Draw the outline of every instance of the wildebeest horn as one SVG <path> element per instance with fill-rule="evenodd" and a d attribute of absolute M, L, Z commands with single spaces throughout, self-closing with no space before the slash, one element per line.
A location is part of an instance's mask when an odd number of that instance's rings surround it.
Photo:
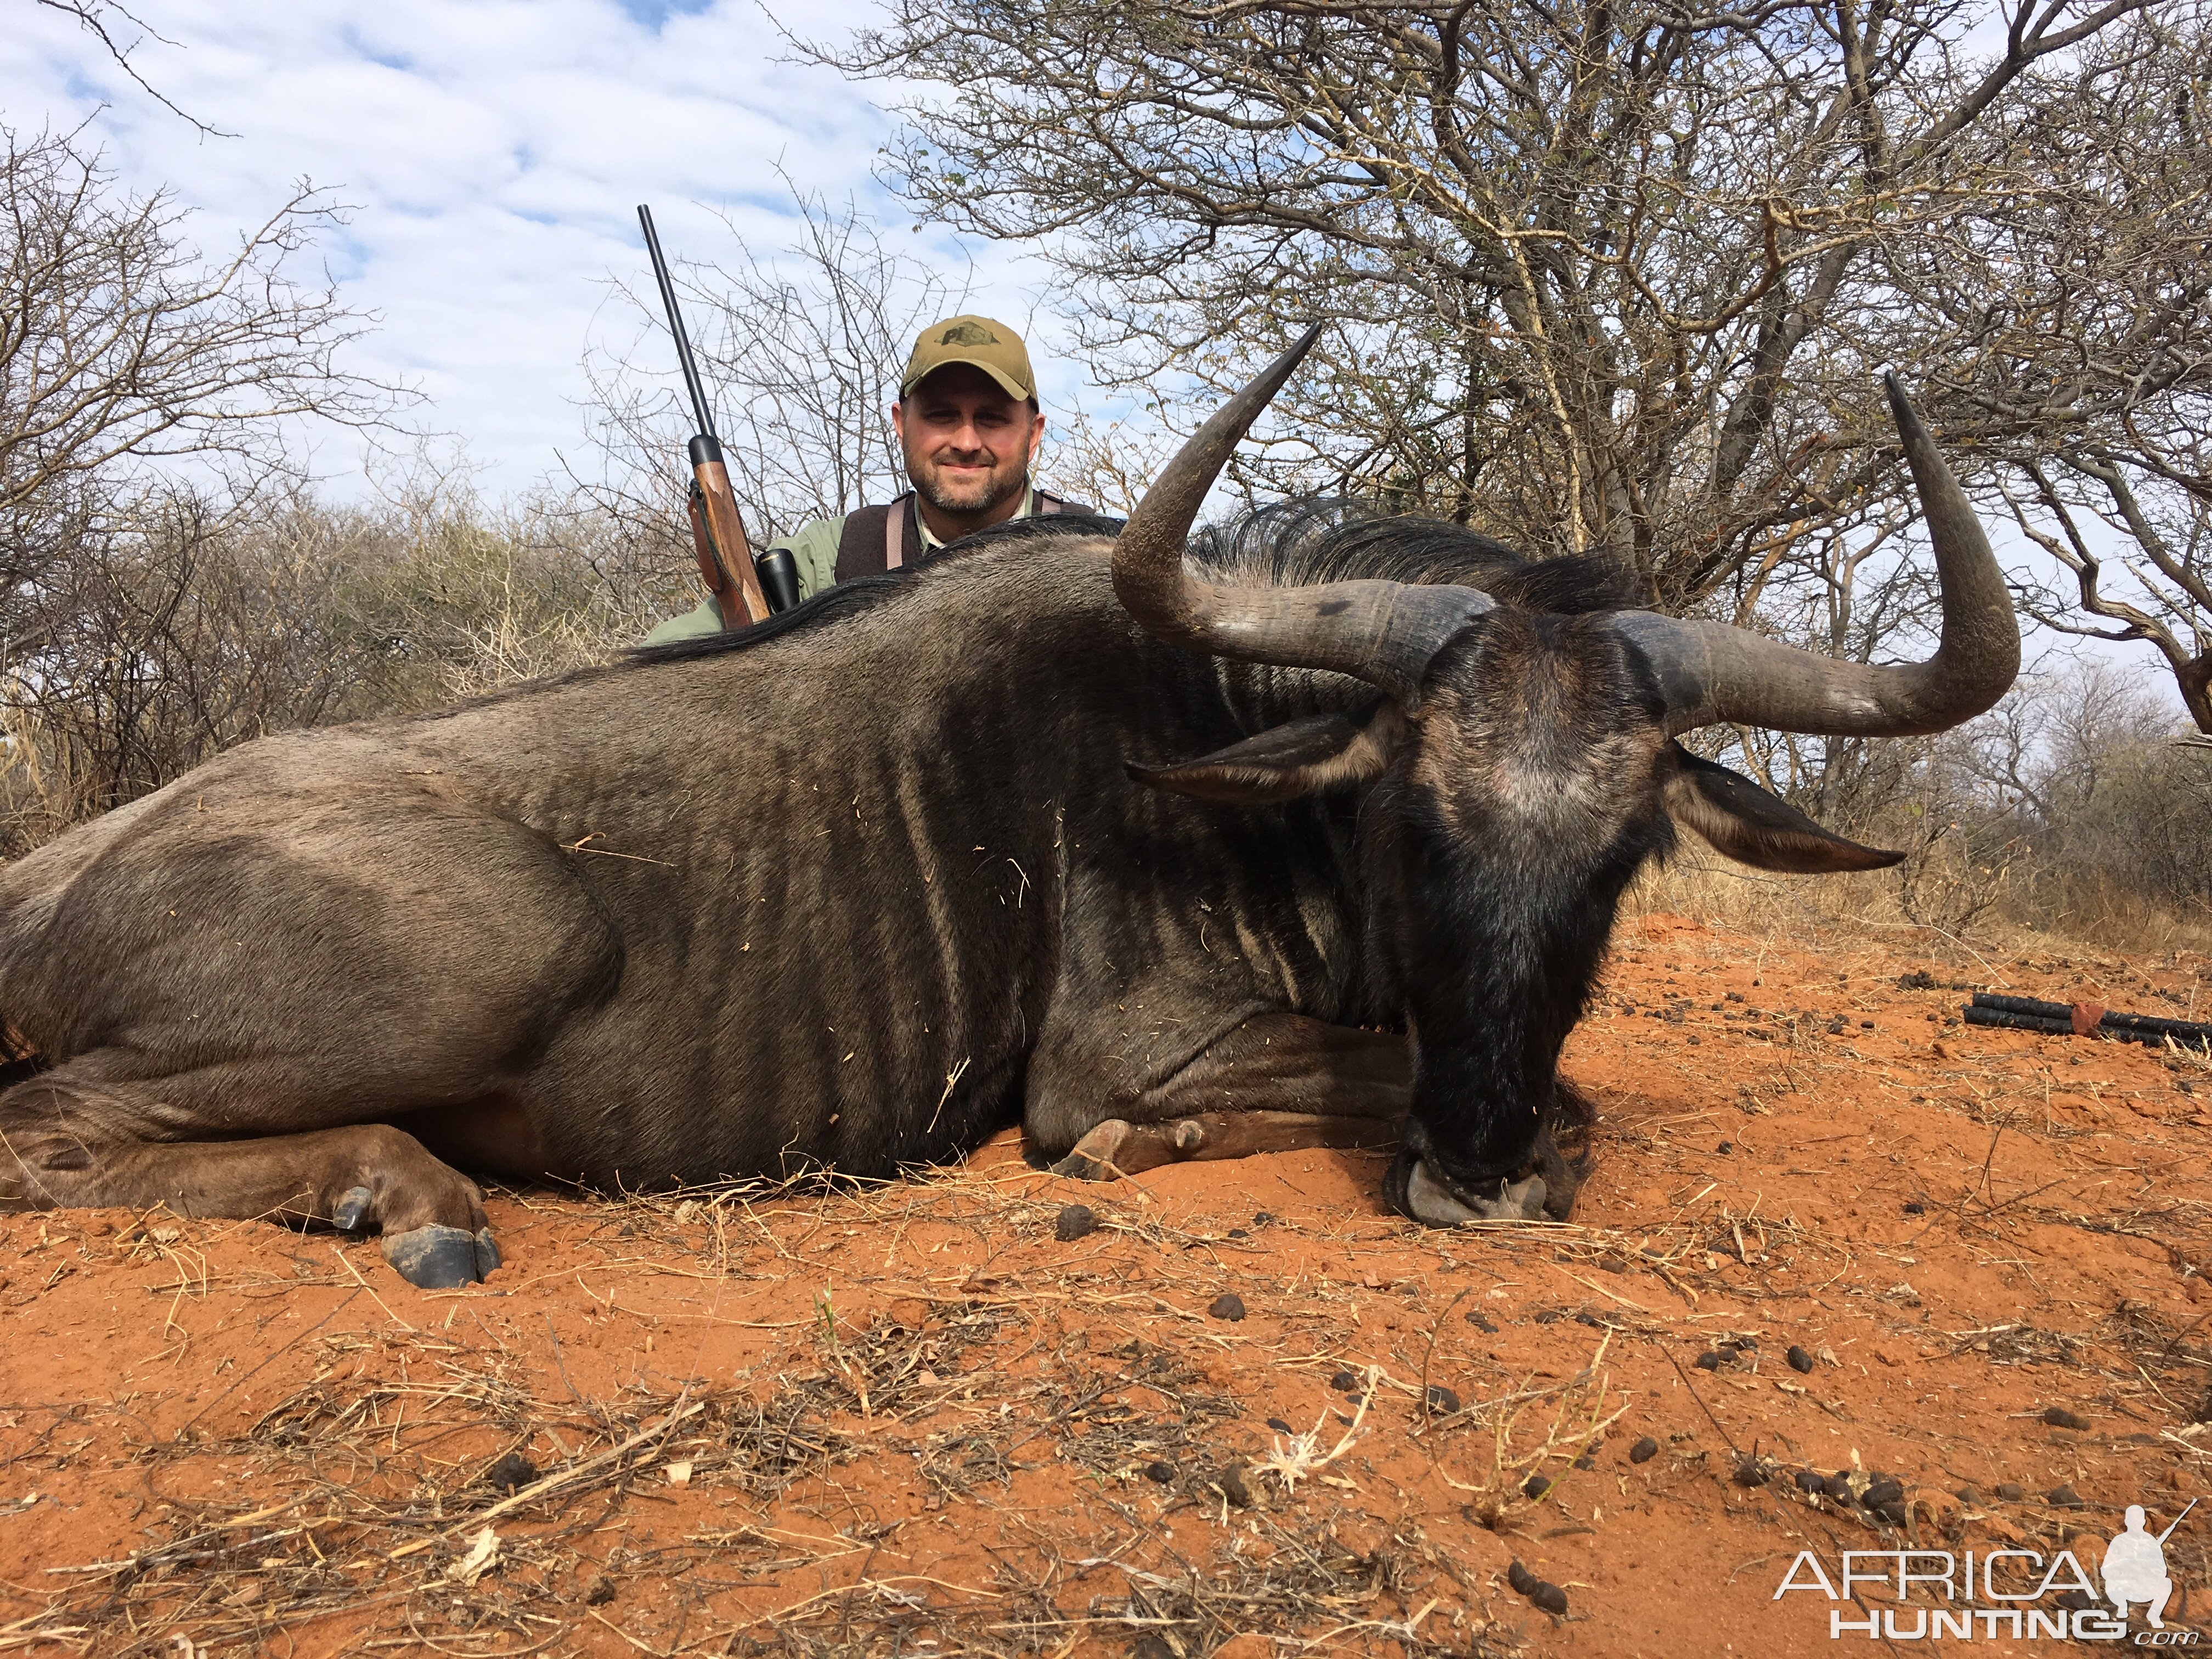
<path fill-rule="evenodd" d="M 1667 727 L 1671 735 L 1719 720 L 1819 735 L 1898 736 L 1944 730 L 1988 709 L 2010 688 L 2020 669 L 2020 638 L 2009 594 L 1974 510 L 1892 374 L 1884 378 L 1905 453 L 1920 496 L 1936 562 L 1942 600 L 1939 647 L 1926 663 L 1880 665 L 1843 662 L 1790 647 L 1725 624 L 1633 612 L 1617 617 L 1614 626 L 1642 648 L 1658 674 L 1668 707 Z"/>
<path fill-rule="evenodd" d="M 1205 422 L 1164 468 L 1136 507 L 1119 538 L 1113 562 L 1115 591 L 1127 610 L 1155 636 L 1229 659 L 1340 672 L 1379 687 L 1411 707 L 1423 672 L 1440 645 L 1494 602 L 1476 589 L 1367 580 L 1283 588 L 1218 586 L 1195 576 L 1184 564 L 1188 536 L 1201 503 L 1236 447 L 1313 344 L 1322 326 L 1317 324 Z"/>

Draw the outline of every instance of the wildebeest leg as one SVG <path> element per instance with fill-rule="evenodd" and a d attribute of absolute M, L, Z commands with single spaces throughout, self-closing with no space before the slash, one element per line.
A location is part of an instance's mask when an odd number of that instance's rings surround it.
<path fill-rule="evenodd" d="M 1265 1110 L 1203 1113 L 1156 1123 L 1139 1124 L 1122 1118 L 1107 1119 L 1085 1134 L 1068 1155 L 1051 1166 L 1055 1173 L 1081 1179 L 1109 1179 L 1180 1161 L 1236 1158 L 1262 1152 L 1321 1147 L 1378 1148 L 1395 1145 L 1399 1132 L 1395 1122 L 1359 1117 Z"/>
<path fill-rule="evenodd" d="M 1406 1037 L 1338 1025 L 1285 1012 L 1255 1016 L 1226 1033 L 1166 1080 L 1131 1097 L 1109 1103 L 1115 1115 L 1096 1121 L 1053 1167 L 1056 1173 L 1088 1180 L 1134 1174 L 1173 1162 L 1238 1158 L 1259 1152 L 1318 1147 L 1376 1148 L 1395 1145 L 1410 1099 L 1413 1068 Z M 1480 1218 L 1533 1218 L 1552 1202 L 1571 1204 L 1576 1182 L 1547 1130 L 1540 1139 L 1538 1174 L 1510 1186 Z M 1032 1106 L 1032 1133 L 1042 1115 Z M 1472 1212 L 1449 1219 L 1477 1218 Z"/>
<path fill-rule="evenodd" d="M 171 1116 L 151 1085 L 78 1081 L 67 1065 L 0 1093 L 0 1210 L 166 1205 L 181 1216 L 325 1223 L 348 1231 L 380 1225 L 384 1254 L 400 1274 L 423 1289 L 475 1282 L 500 1265 L 476 1185 L 430 1155 L 416 1139 L 386 1124 L 364 1124 L 291 1134 L 217 1141 L 149 1139 L 145 1130 Z"/>
<path fill-rule="evenodd" d="M 1234 1027 L 1151 1086 L 1096 1093 L 1062 1085 L 1049 1101 L 1033 1099 L 1028 1117 L 1031 1134 L 1046 1145 L 1075 1143 L 1054 1168 L 1061 1175 L 1105 1180 L 1179 1161 L 1238 1158 L 1259 1152 L 1319 1146 L 1372 1147 L 1393 1145 L 1407 1104 L 1411 1073 L 1404 1038 L 1344 1027 L 1285 1012 L 1257 1015 Z"/>
<path fill-rule="evenodd" d="M 1172 1162 L 1231 1158 L 1315 1146 L 1372 1147 L 1393 1145 L 1409 1101 L 1412 1072 L 1404 1037 L 1347 1028 L 1286 1012 L 1257 1015 L 1226 1032 L 1163 1082 L 1104 1105 L 1113 1115 L 1094 1122 L 1054 1168 L 1059 1173 L 1091 1180 L 1135 1173 Z"/>

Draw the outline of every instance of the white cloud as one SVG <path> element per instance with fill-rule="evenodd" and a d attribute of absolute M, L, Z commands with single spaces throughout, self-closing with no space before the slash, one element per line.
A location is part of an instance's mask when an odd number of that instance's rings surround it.
<path fill-rule="evenodd" d="M 860 88 L 828 72 L 787 63 L 774 28 L 750 0 L 690 6 L 655 0 L 323 0 L 292 5 L 159 0 L 141 13 L 173 46 L 149 37 L 131 61 L 153 85 L 194 118 L 234 137 L 203 137 L 132 83 L 89 35 L 57 12 L 17 2 L 0 40 L 0 118 L 19 130 L 83 123 L 123 181 L 140 191 L 166 187 L 195 211 L 194 234 L 212 252 L 276 210 L 304 177 L 351 206 L 349 226 L 315 250 L 351 306 L 381 314 L 381 325 L 353 350 L 356 368 L 416 384 L 431 400 L 418 422 L 461 441 L 492 489 L 517 489 L 554 471 L 556 449 L 574 450 L 583 431 L 581 361 L 613 277 L 636 282 L 645 271 L 634 205 L 649 201 L 672 257 L 708 259 L 729 251 L 722 214 L 758 249 L 781 247 L 790 236 L 788 194 L 775 169 L 838 201 L 852 194 L 890 223 L 909 222 L 875 185 L 870 169 L 891 125 Z M 1031 316 L 1040 271 L 1003 246 L 963 246 L 934 229 L 915 240 L 960 270 L 974 255 L 981 307 L 1015 320 Z M 324 434 L 318 457 L 337 489 L 359 469 L 355 441 Z M 807 8 L 805 27 L 818 33 L 850 26 L 863 9 L 832 0 Z M 1076 370 L 1045 370 L 1047 395 L 1077 389 Z"/>

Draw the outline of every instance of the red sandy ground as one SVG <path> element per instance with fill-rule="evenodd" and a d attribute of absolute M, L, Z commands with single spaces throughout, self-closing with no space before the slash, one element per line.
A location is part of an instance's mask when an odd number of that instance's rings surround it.
<path fill-rule="evenodd" d="M 1655 915 L 1623 925 L 1603 1003 L 1572 1040 L 1566 1066 L 1601 1105 L 1594 1171 L 1571 1226 L 1421 1232 L 1380 1212 L 1375 1159 L 1319 1152 L 1184 1166 L 1115 1186 L 1079 1187 L 1030 1170 L 1005 1135 L 962 1170 L 855 1194 L 708 1193 L 612 1204 L 524 1193 L 491 1205 L 507 1266 L 482 1289 L 423 1295 L 398 1280 L 371 1244 L 124 1212 L 0 1218 L 0 1651 L 140 1653 L 1228 1655 L 1834 1653 L 1820 1595 L 1772 1595 L 1796 1552 L 1926 1547 L 2075 1548 L 2093 1569 L 2130 1501 L 2161 1528 L 2203 1485 L 2211 1206 L 2212 1071 L 2137 1048 L 1943 1025 L 1962 994 L 1899 988 L 1900 973 L 2202 1018 L 2212 1002 L 2204 961 L 1803 949 Z M 1911 1496 L 1907 1529 L 1796 1491 L 1789 1474 L 1806 1465 L 1896 1474 Z M 2167 1542 L 2179 1625 L 2212 1607 L 2202 1508 Z M 1273 1416 L 1341 1451 L 1291 1486 L 1267 1468 Z M 1560 1620 L 1508 1585 L 1515 1559 L 1566 1591 Z M 1091 1206 L 1098 1229 L 1061 1243 L 1055 1224 L 1066 1203 Z M 487 1478 L 507 1452 L 528 1459 L 517 1501 Z M 1729 1336 L 1756 1341 L 1716 1372 L 1694 1362 Z M 1731 1478 L 1754 1447 L 1777 1478 L 1753 1488 Z M 1976 1629 L 1974 1651 L 2050 1651 Z M 1243 1320 L 1208 1313 L 1224 1291 L 1243 1298 Z M 467 1567 L 488 1526 L 496 1558 Z"/>

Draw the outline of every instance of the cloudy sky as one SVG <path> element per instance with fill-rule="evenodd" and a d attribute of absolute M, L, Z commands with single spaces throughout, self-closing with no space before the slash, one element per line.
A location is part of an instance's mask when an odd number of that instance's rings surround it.
<path fill-rule="evenodd" d="M 890 126 L 867 94 L 829 73 L 777 61 L 786 53 L 754 0 L 147 0 L 133 8 L 167 39 L 143 38 L 131 62 L 152 85 L 194 118 L 235 137 L 204 137 L 137 88 L 71 19 L 26 0 L 0 0 L 0 118 L 19 132 L 83 125 L 122 179 L 139 191 L 167 187 L 193 210 L 199 246 L 216 252 L 282 204 L 303 177 L 350 205 L 349 223 L 315 251 L 350 303 L 382 319 L 353 357 L 356 368 L 412 384 L 428 398 L 414 420 L 460 441 L 489 489 L 526 488 L 580 447 L 586 349 L 634 338 L 636 313 L 608 294 L 611 277 L 645 277 L 634 205 L 650 202 L 671 257 L 712 259 L 730 252 L 724 216 L 759 249 L 787 242 L 791 195 L 775 169 L 840 203 L 849 194 L 888 224 L 912 223 L 873 182 L 871 167 Z M 911 240 L 962 274 L 975 258 L 981 309 L 1020 325 L 1036 309 L 1041 276 L 1000 249 L 926 231 Z M 863 16 L 866 0 L 807 0 L 803 22 L 818 38 Z M 325 440 L 318 465 L 341 492 L 359 463 L 350 442 Z M 1076 389 L 1044 364 L 1048 400 Z"/>

